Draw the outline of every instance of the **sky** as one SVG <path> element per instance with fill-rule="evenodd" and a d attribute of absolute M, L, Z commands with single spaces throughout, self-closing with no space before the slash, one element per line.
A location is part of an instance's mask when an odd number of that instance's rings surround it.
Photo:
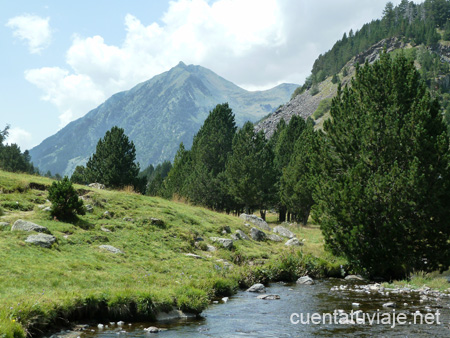
<path fill-rule="evenodd" d="M 8 124 L 10 128 L 7 143 L 16 143 L 24 150 L 34 147 L 72 121 L 80 118 L 117 92 L 127 90 L 177 65 L 180 61 L 205 67 L 247 90 L 269 89 L 281 83 L 302 84 L 311 71 L 315 59 L 328 50 L 346 32 L 358 30 L 365 23 L 381 17 L 387 0 L 164 0 L 97 0 L 93 1 L 29 0 L 10 1 L 2 0 L 0 14 L 0 93 L 0 131 Z M 401 0 L 394 0 L 396 6 Z"/>

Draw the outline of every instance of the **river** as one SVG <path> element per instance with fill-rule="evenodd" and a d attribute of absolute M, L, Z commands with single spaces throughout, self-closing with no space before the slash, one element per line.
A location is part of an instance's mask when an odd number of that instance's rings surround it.
<path fill-rule="evenodd" d="M 239 337 L 275 337 L 280 338 L 291 337 L 450 337 L 449 321 L 450 317 L 450 297 L 441 297 L 437 300 L 430 295 L 422 296 L 417 292 L 399 293 L 395 290 L 386 290 L 386 292 L 370 292 L 352 283 L 338 279 L 318 280 L 315 285 L 286 285 L 275 282 L 266 288 L 266 294 L 275 294 L 280 296 L 280 300 L 265 300 L 257 299 L 258 294 L 240 291 L 224 304 L 213 304 L 203 313 L 200 319 L 167 323 L 137 323 L 130 325 L 126 323 L 121 327 L 116 324 L 104 323 L 108 328 L 99 329 L 95 326 L 81 333 L 81 338 L 154 337 L 166 338 L 179 337 L 194 338 L 209 337 L 220 338 Z M 144 329 L 150 326 L 167 329 L 156 334 L 147 333 Z M 353 315 L 354 323 L 359 317 L 357 324 L 340 324 L 339 321 L 351 320 L 351 313 L 359 310 L 358 314 Z M 388 302 L 395 302 L 396 308 L 382 307 Z M 373 324 L 368 323 L 370 319 L 374 320 Z M 309 315 L 309 324 L 305 323 Z M 365 323 L 361 323 L 364 317 Z"/>

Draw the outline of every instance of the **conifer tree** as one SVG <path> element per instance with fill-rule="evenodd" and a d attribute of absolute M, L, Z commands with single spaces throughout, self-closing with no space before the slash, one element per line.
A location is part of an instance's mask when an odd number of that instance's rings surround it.
<path fill-rule="evenodd" d="M 394 59 L 384 52 L 375 64 L 358 67 L 350 88 L 339 89 L 337 97 L 333 100 L 330 119 L 325 124 L 327 158 L 322 162 L 327 164 L 317 188 L 315 212 L 320 221 L 327 247 L 337 254 L 344 255 L 350 262 L 371 276 L 396 277 L 405 277 L 414 270 L 428 271 L 448 268 L 450 249 L 449 241 L 450 231 L 450 181 L 448 165 L 449 141 L 437 101 L 432 98 L 412 62 L 400 55 Z"/>
<path fill-rule="evenodd" d="M 107 187 L 116 188 L 121 188 L 128 185 L 135 185 L 139 172 L 139 165 L 135 163 L 136 155 L 135 147 L 133 141 L 129 141 L 128 137 L 124 133 L 123 129 L 116 126 L 106 132 L 104 138 L 99 140 L 96 147 L 96 151 L 89 159 L 86 165 L 86 175 L 89 181 L 105 184 Z"/>

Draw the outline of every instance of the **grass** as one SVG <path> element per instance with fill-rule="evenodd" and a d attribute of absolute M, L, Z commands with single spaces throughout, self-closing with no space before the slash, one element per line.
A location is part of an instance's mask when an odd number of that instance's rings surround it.
<path fill-rule="evenodd" d="M 407 288 L 418 289 L 425 287 L 428 287 L 435 290 L 444 291 L 449 291 L 450 289 L 449 279 L 450 275 L 450 270 L 443 273 L 436 272 L 426 273 L 421 271 L 413 274 L 410 279 L 407 280 L 395 281 L 389 284 L 387 283 L 384 285 L 388 287 L 402 288 L 407 287 Z"/>
<path fill-rule="evenodd" d="M 323 239 L 317 227 L 289 227 L 301 239 L 305 239 L 305 247 L 293 249 L 275 242 L 236 241 L 234 250 L 219 249 L 215 252 L 202 251 L 206 246 L 196 244 L 196 239 L 201 236 L 205 243 L 211 244 L 210 237 L 230 237 L 221 233 L 224 226 L 229 226 L 234 233 L 238 228 L 248 234 L 250 229 L 239 218 L 182 203 L 135 194 L 129 189 L 122 191 L 97 190 L 75 184 L 75 187 L 94 211 L 78 218 L 74 224 L 53 220 L 43 208 L 49 206 L 47 189 L 52 181 L 46 178 L 0 171 L 0 205 L 3 212 L 0 221 L 12 223 L 19 218 L 28 220 L 47 227 L 58 240 L 50 250 L 24 243 L 28 233 L 12 232 L 7 228 L 0 231 L 0 266 L 2 273 L 0 280 L 0 338 L 23 337 L 27 334 L 37 335 L 57 326 L 67 326 L 68 321 L 92 319 L 101 320 L 152 320 L 158 311 L 176 308 L 195 313 L 203 311 L 214 297 L 233 294 L 239 286 L 244 287 L 254 282 L 295 278 L 304 273 L 319 275 L 332 275 L 343 262 L 323 252 Z M 103 244 L 108 244 L 120 249 L 124 254 L 113 254 L 98 247 Z M 164 225 L 152 225 L 151 217 L 164 220 Z M 200 259 L 188 257 L 184 253 L 194 253 L 204 258 Z M 268 215 L 269 221 L 275 221 L 275 215 Z M 109 217 L 103 214 L 109 210 Z"/>

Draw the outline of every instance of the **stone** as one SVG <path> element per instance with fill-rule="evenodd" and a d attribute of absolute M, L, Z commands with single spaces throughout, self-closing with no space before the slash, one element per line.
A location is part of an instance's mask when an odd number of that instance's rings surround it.
<path fill-rule="evenodd" d="M 147 331 L 149 333 L 159 333 L 161 330 L 159 328 L 152 326 L 153 327 L 144 328 L 144 331 Z"/>
<path fill-rule="evenodd" d="M 11 231 L 32 231 L 50 234 L 50 232 L 47 228 L 28 221 L 23 221 L 25 220 L 17 219 L 19 220 L 15 221 L 11 229 Z"/>
<path fill-rule="evenodd" d="M 363 281 L 365 280 L 362 276 L 358 275 L 347 275 L 344 279 L 348 281 Z"/>
<path fill-rule="evenodd" d="M 99 248 L 106 250 L 115 254 L 122 254 L 123 252 L 121 250 L 114 247 L 110 245 L 100 245 Z"/>
<path fill-rule="evenodd" d="M 271 231 L 271 229 L 267 223 L 266 221 L 265 221 L 261 218 L 254 215 L 251 215 L 243 213 L 239 217 L 244 220 L 244 221 L 249 222 L 264 230 L 269 231 Z"/>
<path fill-rule="evenodd" d="M 238 235 L 233 234 L 232 233 L 231 238 L 233 241 L 237 241 L 241 239 L 237 236 Z"/>
<path fill-rule="evenodd" d="M 101 231 L 106 232 L 110 232 L 112 231 L 104 227 L 101 227 Z"/>
<path fill-rule="evenodd" d="M 267 234 L 267 238 L 272 241 L 278 242 L 282 242 L 284 240 L 281 237 L 275 234 Z"/>
<path fill-rule="evenodd" d="M 241 230 L 236 230 L 236 235 L 239 239 L 244 240 L 250 240 L 250 238 Z"/>
<path fill-rule="evenodd" d="M 214 247 L 214 246 L 207 244 L 207 251 L 210 252 L 214 252 L 218 250 Z"/>
<path fill-rule="evenodd" d="M 282 226 L 276 226 L 273 230 L 273 232 L 281 236 L 286 237 L 290 239 L 295 237 L 295 234 L 289 230 Z"/>
<path fill-rule="evenodd" d="M 91 213 L 93 213 L 94 209 L 92 205 L 90 204 L 86 204 L 88 205 L 85 205 L 86 212 Z"/>
<path fill-rule="evenodd" d="M 231 229 L 230 226 L 225 226 L 222 228 L 222 232 L 229 233 L 231 233 Z"/>
<path fill-rule="evenodd" d="M 267 295 L 263 295 L 257 296 L 258 299 L 267 300 L 276 300 L 280 299 L 280 296 L 278 295 L 269 294 Z"/>
<path fill-rule="evenodd" d="M 315 284 L 314 280 L 311 277 L 307 276 L 302 276 L 304 277 L 300 277 L 296 282 L 296 284 L 305 285 L 311 285 Z"/>
<path fill-rule="evenodd" d="M 284 244 L 287 246 L 303 246 L 304 244 L 305 243 L 301 242 L 296 238 L 293 238 L 289 240 Z"/>
<path fill-rule="evenodd" d="M 264 241 L 266 238 L 266 234 L 262 231 L 253 227 L 252 229 L 251 227 L 250 236 L 251 238 L 256 241 Z"/>
<path fill-rule="evenodd" d="M 153 225 L 160 226 L 164 226 L 165 224 L 166 223 L 162 220 L 157 218 L 151 218 L 151 224 Z"/>
<path fill-rule="evenodd" d="M 265 292 L 265 286 L 263 284 L 259 283 L 253 285 L 245 291 L 250 292 L 256 292 L 261 293 Z"/>
<path fill-rule="evenodd" d="M 125 217 L 124 216 L 123 221 L 130 222 L 134 222 L 134 219 L 129 217 Z"/>
<path fill-rule="evenodd" d="M 98 183 L 92 183 L 88 185 L 89 187 L 97 189 L 101 189 L 101 190 L 105 189 L 105 185 Z"/>
<path fill-rule="evenodd" d="M 43 211 L 47 212 L 51 212 L 51 207 L 48 206 L 44 208 Z"/>
<path fill-rule="evenodd" d="M 52 235 L 45 234 L 43 233 L 38 233 L 40 234 L 32 235 L 28 236 L 25 242 L 40 246 L 44 248 L 51 248 L 54 242 L 55 244 L 56 238 Z"/>
<path fill-rule="evenodd" d="M 232 239 L 228 239 L 215 237 L 210 237 L 211 241 L 216 242 L 222 245 L 222 247 L 226 249 L 230 249 L 233 248 L 234 244 Z"/>
<path fill-rule="evenodd" d="M 186 256 L 198 259 L 204 259 L 203 257 L 192 253 L 185 253 L 185 257 Z"/>
<path fill-rule="evenodd" d="M 223 303 L 227 303 L 229 299 L 229 297 L 224 297 L 221 299 Z"/>
<path fill-rule="evenodd" d="M 392 302 L 390 302 L 383 304 L 383 307 L 388 308 L 394 308 L 396 307 L 396 303 Z"/>

